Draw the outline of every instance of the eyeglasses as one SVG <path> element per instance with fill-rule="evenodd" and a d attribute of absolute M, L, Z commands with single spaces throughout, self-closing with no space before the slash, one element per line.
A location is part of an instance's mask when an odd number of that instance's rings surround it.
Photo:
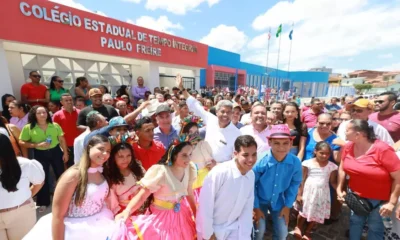
<path fill-rule="evenodd" d="M 41 75 L 31 75 L 32 77 L 37 78 L 41 78 Z"/>
<path fill-rule="evenodd" d="M 361 109 L 352 109 L 351 112 L 354 113 L 355 112 L 357 113 L 361 113 L 365 110 Z"/>
<path fill-rule="evenodd" d="M 382 100 L 375 100 L 374 103 L 377 104 L 382 104 L 385 102 Z"/>
<path fill-rule="evenodd" d="M 345 102 L 345 104 L 351 105 L 353 102 Z"/>
<path fill-rule="evenodd" d="M 330 126 L 331 124 L 331 122 L 318 122 L 319 125 L 324 126 Z"/>
<path fill-rule="evenodd" d="M 185 98 L 180 98 L 179 100 L 183 101 L 187 100 Z"/>

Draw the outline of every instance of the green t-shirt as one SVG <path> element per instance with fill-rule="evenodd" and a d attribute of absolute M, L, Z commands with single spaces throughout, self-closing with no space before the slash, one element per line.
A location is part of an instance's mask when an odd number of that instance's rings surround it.
<path fill-rule="evenodd" d="M 41 150 L 45 150 L 50 149 L 55 147 L 59 144 L 59 140 L 58 137 L 64 135 L 63 131 L 60 126 L 56 123 L 49 123 L 47 128 L 45 132 L 37 125 L 32 129 L 30 128 L 32 124 L 28 124 L 24 126 L 22 130 L 19 138 L 23 141 L 35 143 L 40 143 L 46 141 L 46 139 L 49 135 L 51 137 L 52 141 L 49 148 L 37 148 L 35 149 Z"/>
<path fill-rule="evenodd" d="M 49 89 L 50 96 L 50 100 L 53 101 L 60 101 L 61 95 L 65 93 L 69 93 L 68 90 L 64 89 L 59 89 L 59 91 L 58 91 L 55 89 Z"/>

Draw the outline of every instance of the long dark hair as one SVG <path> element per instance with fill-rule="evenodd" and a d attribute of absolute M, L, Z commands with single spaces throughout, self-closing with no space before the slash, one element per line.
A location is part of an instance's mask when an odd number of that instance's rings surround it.
<path fill-rule="evenodd" d="M 117 98 L 119 98 L 123 95 L 127 95 L 126 91 L 127 87 L 126 85 L 121 85 L 121 86 L 116 92 Z"/>
<path fill-rule="evenodd" d="M 20 180 L 21 175 L 22 171 L 11 143 L 10 139 L 5 134 L 0 134 L 0 149 L 4 149 L 0 153 L 0 167 L 2 172 L 0 175 L 0 181 L 3 188 L 10 192 L 14 192 L 18 190 L 17 185 Z"/>
<path fill-rule="evenodd" d="M 166 152 L 158 163 L 158 164 L 163 165 L 168 165 L 169 163 L 170 160 L 173 165 L 179 152 L 181 152 L 183 148 L 187 146 L 191 146 L 191 143 L 189 142 L 182 142 L 174 146 L 174 143 L 171 144 Z"/>
<path fill-rule="evenodd" d="M 303 123 L 301 122 L 300 111 L 299 106 L 294 102 L 287 102 L 283 107 L 283 113 L 288 105 L 289 106 L 295 107 L 297 112 L 298 112 L 297 116 L 294 120 L 294 125 L 298 133 L 301 135 L 302 129 L 302 127 Z M 286 123 L 286 117 L 285 119 L 284 114 L 282 114 L 283 116 L 283 122 Z"/>
<path fill-rule="evenodd" d="M 140 163 L 135 159 L 134 152 L 131 145 L 125 142 L 121 143 L 119 143 L 114 146 L 113 147 L 111 151 L 109 160 L 105 163 L 104 174 L 106 178 L 110 185 L 117 184 L 123 184 L 124 182 L 124 177 L 121 173 L 116 163 L 115 156 L 119 153 L 117 152 L 121 150 L 128 149 L 131 153 L 131 161 L 128 167 L 133 173 L 136 178 L 137 182 L 138 181 L 144 176 L 144 172 L 142 167 Z"/>
<path fill-rule="evenodd" d="M 11 117 L 8 107 L 7 105 L 6 107 L 6 101 L 8 97 L 13 97 L 15 100 L 15 97 L 13 95 L 9 94 L 4 94 L 1 99 L 2 103 L 2 110 L 3 108 L 2 115 L 9 121 Z"/>
<path fill-rule="evenodd" d="M 52 76 L 51 78 L 50 85 L 50 89 L 53 90 L 55 89 L 55 86 L 54 81 L 58 80 L 56 79 L 61 77 L 57 76 Z M 64 89 L 63 86 L 61 89 L 65 90 Z"/>
<path fill-rule="evenodd" d="M 349 122 L 353 125 L 353 130 L 364 133 L 369 142 L 372 143 L 377 139 L 374 131 L 373 127 L 369 125 L 368 121 L 364 120 L 356 119 L 354 119 Z"/>
<path fill-rule="evenodd" d="M 32 129 L 36 126 L 37 122 L 36 113 L 38 108 L 43 107 L 45 110 L 47 114 L 47 117 L 46 122 L 48 123 L 52 123 L 52 119 L 49 112 L 47 108 L 46 108 L 42 106 L 39 105 L 32 107 L 30 111 L 29 110 L 28 121 L 30 124 L 30 128 Z"/>

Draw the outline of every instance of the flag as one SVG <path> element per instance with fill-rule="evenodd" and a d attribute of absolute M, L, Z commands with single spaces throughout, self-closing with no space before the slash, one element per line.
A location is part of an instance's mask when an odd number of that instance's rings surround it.
<path fill-rule="evenodd" d="M 268 34 L 268 40 L 270 40 L 271 36 L 271 29 L 270 27 Z"/>
<path fill-rule="evenodd" d="M 280 24 L 277 30 L 276 35 L 277 39 L 279 37 L 282 31 L 282 24 Z"/>
<path fill-rule="evenodd" d="M 292 40 L 293 30 L 294 29 L 292 29 L 289 34 L 289 39 Z"/>

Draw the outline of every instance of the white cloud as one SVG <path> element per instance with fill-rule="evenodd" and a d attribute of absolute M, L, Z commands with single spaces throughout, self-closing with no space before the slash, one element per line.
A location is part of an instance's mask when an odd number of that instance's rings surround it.
<path fill-rule="evenodd" d="M 60 4 L 68 6 L 74 8 L 89 12 L 94 13 L 95 13 L 102 16 L 106 17 L 108 16 L 104 13 L 100 11 L 93 11 L 87 8 L 83 5 L 80 3 L 76 2 L 73 0 L 49 0 L 51 1 Z"/>
<path fill-rule="evenodd" d="M 292 22 L 295 22 L 293 35 L 291 61 L 291 69 L 306 69 L 317 66 L 326 65 L 336 60 L 349 59 L 363 52 L 374 50 L 384 50 L 395 47 L 400 47 L 400 13 L 400 2 L 394 3 L 387 2 L 376 5 L 368 4 L 366 0 L 338 0 L 334 1 L 328 0 L 297 0 L 292 3 L 285 1 L 278 2 L 264 14 L 256 17 L 252 24 L 253 28 L 265 32 L 249 40 L 248 51 L 243 53 L 245 59 L 253 63 L 266 65 L 266 32 L 272 26 L 270 54 L 270 63 L 277 62 L 279 40 L 274 36 L 278 25 L 283 22 L 280 57 L 280 67 L 288 64 L 289 57 L 290 41 L 288 37 Z"/>
<path fill-rule="evenodd" d="M 382 71 L 400 71 L 400 62 L 397 62 L 393 63 L 389 65 L 378 68 L 375 70 Z"/>
<path fill-rule="evenodd" d="M 378 58 L 383 59 L 388 59 L 393 58 L 393 54 L 391 53 L 387 53 L 389 54 L 382 54 L 378 55 Z"/>
<path fill-rule="evenodd" d="M 179 23 L 173 23 L 169 20 L 167 16 L 161 16 L 157 19 L 154 18 L 149 16 L 141 16 L 135 21 L 128 19 L 127 22 L 133 24 L 147 28 L 166 33 L 170 34 L 174 34 L 175 33 L 171 30 L 177 29 L 175 30 L 182 30 L 183 28 L 181 24 Z"/>
<path fill-rule="evenodd" d="M 209 45 L 215 47 L 223 49 L 229 51 L 238 52 L 243 49 L 248 40 L 248 38 L 245 33 L 239 30 L 234 26 L 227 26 L 223 24 L 211 29 L 208 35 L 204 36 L 200 41 L 201 42 Z"/>
<path fill-rule="evenodd" d="M 141 0 L 121 0 L 124 2 L 128 2 L 137 4 L 141 2 Z"/>
<path fill-rule="evenodd" d="M 351 62 L 355 61 L 354 60 L 353 58 L 350 58 L 346 61 Z"/>
<path fill-rule="evenodd" d="M 221 0 L 147 0 L 145 7 L 150 10 L 162 9 L 175 14 L 180 15 L 185 15 L 188 11 L 195 10 L 198 6 L 204 2 L 207 2 L 209 7 L 211 7 L 219 2 Z"/>

